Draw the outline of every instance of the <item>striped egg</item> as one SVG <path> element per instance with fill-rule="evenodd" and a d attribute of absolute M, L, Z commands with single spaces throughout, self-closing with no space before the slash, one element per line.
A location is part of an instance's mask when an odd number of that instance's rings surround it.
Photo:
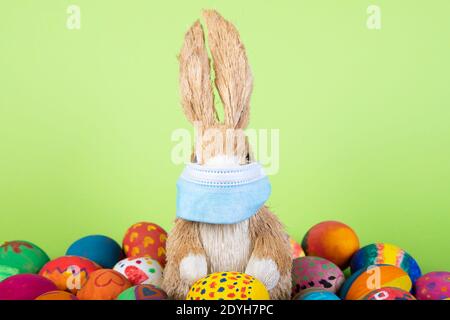
<path fill-rule="evenodd" d="M 404 250 L 397 246 L 386 243 L 375 243 L 366 246 L 357 251 L 351 259 L 350 265 L 352 273 L 364 268 L 366 268 L 371 265 L 380 264 L 386 264 L 396 266 L 407 272 L 413 282 L 414 283 L 421 275 L 421 270 L 415 259 Z"/>
<path fill-rule="evenodd" d="M 390 265 L 373 265 L 358 271 L 350 276 L 344 283 L 341 288 L 340 293 L 341 298 L 347 300 L 360 300 L 374 290 L 386 287 L 394 287 L 408 292 L 411 291 L 412 285 L 412 281 L 406 272 L 400 268 Z"/>

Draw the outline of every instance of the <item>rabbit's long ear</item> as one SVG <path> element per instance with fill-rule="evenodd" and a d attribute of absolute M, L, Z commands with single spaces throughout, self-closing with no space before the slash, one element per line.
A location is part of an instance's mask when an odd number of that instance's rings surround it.
<path fill-rule="evenodd" d="M 201 122 L 205 126 L 211 126 L 218 122 L 217 114 L 214 105 L 214 98 L 210 75 L 210 63 L 206 49 L 203 29 L 199 21 L 196 21 L 188 31 L 185 36 L 184 44 L 179 55 L 180 73 L 179 83 L 180 87 L 181 101 L 185 114 L 189 121 L 193 123 L 197 121 Z"/>
<path fill-rule="evenodd" d="M 209 33 L 208 39 L 213 61 L 215 76 L 215 83 L 224 107 L 224 119 L 227 126 L 235 128 L 243 129 L 248 125 L 250 107 L 249 104 L 253 86 L 253 77 L 247 59 L 245 49 L 240 40 L 239 34 L 235 27 L 214 10 L 205 10 L 203 13 Z"/>

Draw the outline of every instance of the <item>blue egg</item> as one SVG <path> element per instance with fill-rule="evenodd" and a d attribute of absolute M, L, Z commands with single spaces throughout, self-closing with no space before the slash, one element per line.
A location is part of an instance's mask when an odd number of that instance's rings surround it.
<path fill-rule="evenodd" d="M 315 290 L 311 291 L 306 290 L 302 291 L 293 298 L 293 300 L 341 300 L 335 293 L 327 291 L 321 290 Z"/>
<path fill-rule="evenodd" d="M 110 268 L 112 269 L 117 262 L 122 259 L 123 255 L 122 249 L 118 243 L 114 240 L 108 237 L 101 235 L 91 235 L 82 238 L 74 242 L 67 250 L 66 255 L 78 256 L 87 258 L 95 262 L 104 268 Z"/>

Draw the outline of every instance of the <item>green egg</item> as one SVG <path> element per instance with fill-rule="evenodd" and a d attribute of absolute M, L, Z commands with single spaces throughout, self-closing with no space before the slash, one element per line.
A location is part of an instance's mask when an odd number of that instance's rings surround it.
<path fill-rule="evenodd" d="M 40 248 L 31 242 L 25 241 L 8 241 L 0 246 L 0 282 L 13 275 L 25 273 L 30 273 L 34 274 L 38 273 L 43 266 L 50 260 L 47 254 Z"/>

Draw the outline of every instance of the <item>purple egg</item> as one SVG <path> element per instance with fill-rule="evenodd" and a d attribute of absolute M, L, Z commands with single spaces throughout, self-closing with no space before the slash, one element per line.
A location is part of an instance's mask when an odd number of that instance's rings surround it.
<path fill-rule="evenodd" d="M 0 300 L 33 300 L 42 294 L 51 291 L 57 290 L 56 285 L 51 281 L 41 276 L 34 274 L 19 274 L 6 278 L 4 281 L 0 282 Z"/>
<path fill-rule="evenodd" d="M 415 290 L 417 299 L 422 300 L 439 300 L 450 299 L 450 272 L 430 272 L 418 278 L 415 284 Z"/>

